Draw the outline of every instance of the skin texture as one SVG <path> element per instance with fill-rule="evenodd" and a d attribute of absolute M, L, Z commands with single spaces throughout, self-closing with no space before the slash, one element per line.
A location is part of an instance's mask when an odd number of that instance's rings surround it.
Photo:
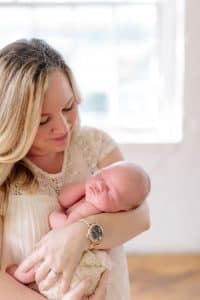
<path fill-rule="evenodd" d="M 78 115 L 77 103 L 73 99 L 73 104 L 69 102 L 72 96 L 72 90 L 65 76 L 60 72 L 54 72 L 50 77 L 49 87 L 45 95 L 43 104 L 41 122 L 34 142 L 28 154 L 29 159 L 42 169 L 50 173 L 56 173 L 61 170 L 63 159 L 63 152 L 70 142 L 73 126 L 75 125 Z M 89 247 L 89 243 L 86 237 L 87 230 L 87 226 L 81 222 L 77 222 L 65 227 L 52 230 L 43 237 L 38 243 L 35 250 L 28 256 L 20 266 L 21 272 L 26 272 L 33 268 L 39 263 L 41 263 L 40 268 L 36 274 L 37 281 L 42 283 L 44 288 L 49 289 L 56 281 L 56 277 L 52 277 L 50 271 L 52 267 L 63 274 L 62 290 L 65 294 L 69 287 L 70 282 L 75 269 L 78 264 L 83 253 Z M 87 217 L 88 222 L 96 222 L 104 226 L 104 238 L 101 244 L 95 247 L 97 249 L 107 249 L 115 247 L 130 239 L 149 228 L 149 217 L 147 204 L 145 202 L 136 209 L 127 212 L 113 213 L 109 214 L 105 213 Z M 98 167 L 101 168 L 115 162 L 123 159 L 120 151 L 116 148 L 102 161 L 98 163 Z M 21 297 L 15 297 L 16 300 L 33 299 L 44 299 L 43 297 L 35 295 L 35 293 L 20 285 L 16 285 Z M 5 288 L 10 285 L 9 280 L 0 274 L 0 279 L 4 283 L 1 290 L 0 300 L 11 298 L 9 288 Z M 58 141 L 56 138 L 64 136 L 67 135 Z M 120 225 L 113 227 L 113 223 Z M 30 297 L 31 292 L 35 297 Z M 74 236 L 80 237 L 74 240 Z"/>
<path fill-rule="evenodd" d="M 103 212 L 113 212 L 126 211 L 135 208 L 140 205 L 150 190 L 150 185 L 148 177 L 142 169 L 130 162 L 120 161 L 122 162 L 115 163 L 99 170 L 88 179 L 85 184 L 83 183 L 73 183 L 65 186 L 61 191 L 59 197 L 59 201 L 62 207 L 67 210 L 63 211 L 56 211 L 51 214 L 49 218 L 51 227 L 56 228 L 70 224 L 76 221 L 93 214 L 94 215 Z M 140 175 L 143 171 L 143 176 Z"/>
<path fill-rule="evenodd" d="M 41 168 L 51 173 L 56 173 L 60 171 L 62 165 L 63 157 L 63 153 L 70 141 L 72 130 L 75 123 L 77 119 L 78 112 L 78 108 L 72 90 L 66 77 L 63 73 L 57 71 L 51 74 L 49 82 L 49 86 L 45 94 L 44 99 L 42 110 L 41 121 L 35 139 L 31 148 L 27 156 L 37 165 Z M 61 137 L 65 137 L 63 139 L 57 140 Z"/>
<path fill-rule="evenodd" d="M 63 207 L 67 208 L 66 212 L 60 211 L 55 211 L 50 214 L 49 221 L 52 229 L 63 227 L 90 215 L 94 215 L 103 211 L 106 212 L 113 212 L 130 210 L 131 208 L 135 208 L 141 204 L 150 187 L 147 185 L 149 184 L 148 177 L 141 176 L 141 169 L 132 163 L 123 161 L 115 163 L 99 170 L 86 181 L 86 184 L 82 183 L 73 183 L 65 186 L 62 190 L 59 196 L 59 201 Z M 23 283 L 27 284 L 35 281 L 35 274 L 34 269 L 27 273 L 21 273 L 19 268 L 15 268 L 18 266 L 12 266 L 6 270 L 18 280 Z M 79 198 L 85 196 L 81 199 Z"/>

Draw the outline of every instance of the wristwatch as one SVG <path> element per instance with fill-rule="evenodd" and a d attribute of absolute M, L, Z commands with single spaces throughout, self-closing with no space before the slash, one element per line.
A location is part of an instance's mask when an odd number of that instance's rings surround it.
<path fill-rule="evenodd" d="M 100 225 L 96 223 L 90 223 L 86 220 L 84 219 L 79 220 L 88 226 L 88 230 L 86 236 L 90 242 L 90 245 L 88 250 L 93 250 L 96 245 L 100 244 L 103 238 L 103 227 Z"/>

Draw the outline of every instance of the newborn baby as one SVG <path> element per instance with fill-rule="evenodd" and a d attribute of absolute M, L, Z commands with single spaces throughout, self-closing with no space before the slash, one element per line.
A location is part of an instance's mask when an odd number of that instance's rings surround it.
<path fill-rule="evenodd" d="M 50 224 L 53 229 L 68 225 L 88 216 L 104 212 L 116 212 L 129 210 L 135 208 L 141 204 L 149 192 L 150 188 L 150 182 L 148 176 L 141 176 L 142 169 L 129 162 L 121 161 L 112 164 L 95 172 L 85 183 L 73 183 L 65 186 L 61 191 L 59 197 L 59 201 L 63 209 L 59 211 L 55 211 L 50 214 L 49 219 Z M 96 251 L 87 251 L 83 256 L 76 270 L 71 282 L 71 288 L 78 284 L 83 279 L 88 276 L 92 278 L 92 283 L 88 291 L 88 295 L 93 293 L 103 272 L 107 269 L 111 269 L 111 263 L 108 255 L 106 251 Z M 51 300 L 61 300 L 62 297 L 60 289 L 61 283 L 61 278 L 59 279 L 52 288 L 43 291 L 38 284 L 39 291 L 46 297 Z M 34 276 L 31 277 L 21 273 L 19 269 L 11 267 L 7 271 L 18 280 L 23 283 L 29 283 L 34 281 Z"/>
<path fill-rule="evenodd" d="M 135 208 L 140 205 L 145 198 L 149 191 L 150 184 L 147 176 L 145 176 L 145 181 L 141 176 L 142 169 L 130 162 L 120 161 L 121 162 L 114 163 L 96 172 L 84 183 L 73 183 L 65 186 L 62 190 L 59 196 L 59 201 L 61 205 L 65 210 L 65 213 L 63 210 L 59 212 L 57 211 L 52 213 L 49 218 L 51 227 L 54 228 L 58 228 L 68 224 L 72 223 L 85 217 L 103 212 L 115 212 L 124 211 Z"/>

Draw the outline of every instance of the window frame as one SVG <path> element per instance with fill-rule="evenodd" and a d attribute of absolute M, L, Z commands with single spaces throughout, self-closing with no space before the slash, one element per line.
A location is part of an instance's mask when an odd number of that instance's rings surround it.
<path fill-rule="evenodd" d="M 18 0 L 2 1 L 0 0 L 0 7 L 19 6 L 21 7 L 26 6 L 30 7 L 41 6 L 61 6 L 106 5 L 147 4 L 155 4 L 157 7 L 157 21 L 157 33 L 158 39 L 157 50 L 161 77 L 160 79 L 159 102 L 160 106 L 159 113 L 159 117 L 155 126 L 151 128 L 131 128 L 127 129 L 119 128 L 109 128 L 100 124 L 101 128 L 109 132 L 118 142 L 127 144 L 134 143 L 177 143 L 181 141 L 183 137 L 183 121 L 184 115 L 183 104 L 184 60 L 184 0 L 151 0 L 123 1 L 119 0 L 101 1 L 66 1 L 62 0 L 56 1 L 33 1 Z"/>

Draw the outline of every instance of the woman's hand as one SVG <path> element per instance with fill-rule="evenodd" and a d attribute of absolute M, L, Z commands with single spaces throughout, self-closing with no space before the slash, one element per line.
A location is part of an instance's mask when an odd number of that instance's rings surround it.
<path fill-rule="evenodd" d="M 40 285 L 43 290 L 48 289 L 56 282 L 59 276 L 62 276 L 62 292 L 65 293 L 69 288 L 70 283 L 75 269 L 79 262 L 84 251 L 88 249 L 89 243 L 86 237 L 87 227 L 81 222 L 77 222 L 62 228 L 52 230 L 42 238 L 38 244 L 36 245 L 36 249 L 26 258 L 19 268 L 24 272 L 28 272 L 31 268 L 36 267 L 36 274 L 35 276 L 36 282 L 40 283 Z"/>
<path fill-rule="evenodd" d="M 105 300 L 106 294 L 107 283 L 108 275 L 108 271 L 104 272 L 96 289 L 95 293 L 91 296 L 87 297 L 88 296 L 84 296 L 88 289 L 90 285 L 90 279 L 88 278 L 79 283 L 76 287 L 71 290 L 66 294 L 63 296 L 62 300 L 87 300 L 85 299 L 92 300 Z"/>

